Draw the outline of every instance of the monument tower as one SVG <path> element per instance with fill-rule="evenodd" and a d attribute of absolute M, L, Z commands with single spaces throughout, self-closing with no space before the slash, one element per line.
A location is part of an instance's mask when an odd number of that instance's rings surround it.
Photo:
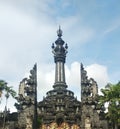
<path fill-rule="evenodd" d="M 59 28 L 57 32 L 58 39 L 52 45 L 52 51 L 54 55 L 55 69 L 55 82 L 53 86 L 53 90 L 51 90 L 47 92 L 47 96 L 42 100 L 44 101 L 39 102 L 38 106 L 39 110 L 39 117 L 42 118 L 43 125 L 41 125 L 47 127 L 51 127 L 55 126 L 55 128 L 71 128 L 75 126 L 79 129 L 80 127 L 80 115 L 81 117 L 80 111 L 81 103 L 74 97 L 74 93 L 71 91 L 67 89 L 67 85 L 65 79 L 65 70 L 64 66 L 66 59 L 66 57 L 68 46 L 62 39 L 62 31 L 60 27 Z"/>
<path fill-rule="evenodd" d="M 63 41 L 61 37 L 62 35 L 62 31 L 59 26 L 59 30 L 57 32 L 58 38 L 55 42 L 56 46 L 55 47 L 53 42 L 52 47 L 52 51 L 54 55 L 54 61 L 56 65 L 55 70 L 55 83 L 53 87 L 56 89 L 60 89 L 60 88 L 64 89 L 68 87 L 67 86 L 65 80 L 65 70 L 64 65 L 66 60 L 66 56 L 68 47 L 66 43 L 64 47 L 64 43 L 66 42 Z"/>

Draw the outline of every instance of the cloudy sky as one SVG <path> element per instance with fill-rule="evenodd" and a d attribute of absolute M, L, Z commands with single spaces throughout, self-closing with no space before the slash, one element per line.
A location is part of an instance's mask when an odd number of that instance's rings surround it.
<path fill-rule="evenodd" d="M 68 85 L 68 89 L 73 90 L 79 101 L 80 99 L 80 78 L 79 74 L 80 66 L 81 61 L 88 73 L 89 77 L 93 77 L 98 83 L 99 89 L 105 86 L 107 82 L 116 83 L 120 80 L 120 41 L 120 0 L 109 0 L 109 2 L 104 0 L 38 0 L 0 0 L 0 60 L 0 78 L 8 82 L 8 85 L 12 85 L 15 90 L 18 91 L 19 82 L 28 75 L 30 69 L 32 69 L 33 65 L 37 62 L 38 72 L 38 101 L 42 100 L 43 96 L 45 96 L 47 91 L 51 89 L 54 82 L 54 65 L 53 55 L 51 52 L 51 45 L 57 38 L 56 32 L 60 24 L 63 31 L 63 40 L 67 43 L 69 47 L 66 64 L 65 66 L 66 70 L 66 81 Z M 13 99 L 10 98 L 8 102 L 8 107 L 11 111 L 15 111 L 14 103 Z M 0 105 L 0 111 L 4 109 L 5 100 L 2 96 L 2 102 Z"/>

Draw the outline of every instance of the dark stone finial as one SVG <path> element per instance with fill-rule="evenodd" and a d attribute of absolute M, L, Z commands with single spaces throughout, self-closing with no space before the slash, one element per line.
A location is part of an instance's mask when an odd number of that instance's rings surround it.
<path fill-rule="evenodd" d="M 66 42 L 65 47 L 67 50 L 68 48 L 68 46 Z"/>
<path fill-rule="evenodd" d="M 52 47 L 53 50 L 55 47 L 53 42 L 51 47 Z"/>
<path fill-rule="evenodd" d="M 62 31 L 60 25 L 58 31 L 57 29 L 57 34 L 59 38 L 62 36 Z"/>
<path fill-rule="evenodd" d="M 85 69 L 84 68 L 82 62 L 81 65 L 81 70 Z"/>

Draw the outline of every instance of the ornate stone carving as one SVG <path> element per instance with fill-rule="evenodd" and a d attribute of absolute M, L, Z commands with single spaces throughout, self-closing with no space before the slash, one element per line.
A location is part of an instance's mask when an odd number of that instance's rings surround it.
<path fill-rule="evenodd" d="M 106 125 L 101 124 L 108 121 L 105 120 L 105 117 L 102 117 L 102 121 L 101 122 L 100 116 L 102 116 L 102 113 L 105 114 L 101 111 L 103 111 L 102 107 L 100 106 L 97 98 L 98 94 L 98 88 L 97 84 L 93 78 L 88 79 L 86 70 L 84 70 L 84 68 L 82 64 L 81 65 L 81 98 L 82 102 L 81 100 L 82 105 L 81 110 L 82 111 L 81 118 L 81 128 L 84 129 L 96 129 L 96 128 L 98 129 L 103 128 L 108 129 L 107 122 Z"/>
<path fill-rule="evenodd" d="M 29 78 L 26 78 L 21 81 L 19 87 L 19 94 L 17 98 L 18 102 L 19 103 L 15 103 L 15 105 L 18 110 L 19 114 L 18 121 L 19 129 L 31 129 L 36 128 L 36 125 L 33 125 L 37 123 L 37 88 L 36 90 L 37 86 L 37 78 L 36 73 L 37 75 L 36 63 L 31 71 L 30 69 L 30 74 Z"/>

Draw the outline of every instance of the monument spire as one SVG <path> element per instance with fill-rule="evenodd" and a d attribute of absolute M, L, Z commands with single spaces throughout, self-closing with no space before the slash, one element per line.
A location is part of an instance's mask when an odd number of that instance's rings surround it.
<path fill-rule="evenodd" d="M 66 60 L 66 56 L 68 47 L 62 39 L 61 37 L 62 35 L 62 31 L 59 25 L 59 28 L 57 32 L 58 39 L 55 41 L 55 45 L 53 42 L 52 47 L 52 51 L 54 55 L 54 61 L 56 66 L 55 69 L 55 82 L 53 87 L 56 88 L 65 88 L 67 87 L 65 79 L 65 70 L 64 65 Z"/>
<path fill-rule="evenodd" d="M 62 31 L 60 26 L 59 24 L 59 28 L 57 32 L 58 37 L 61 37 L 62 35 Z"/>

